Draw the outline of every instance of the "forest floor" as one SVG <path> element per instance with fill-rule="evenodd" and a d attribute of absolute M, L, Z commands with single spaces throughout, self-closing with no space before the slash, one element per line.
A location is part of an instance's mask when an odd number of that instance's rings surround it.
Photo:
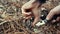
<path fill-rule="evenodd" d="M 25 21 L 22 16 L 21 11 L 21 6 L 30 0 L 0 0 L 0 34 L 60 34 L 60 22 L 53 23 L 49 22 L 49 24 L 44 25 L 39 28 L 40 32 L 38 33 L 36 33 L 32 31 L 27 28 L 26 27 L 24 23 L 25 23 Z M 46 4 L 45 2 L 41 7 L 42 9 L 43 7 L 47 9 L 48 12 L 51 10 L 53 8 L 60 4 L 60 0 L 48 0 L 47 2 L 46 0 Z M 18 4 L 19 6 L 20 7 L 17 6 Z M 48 13 L 47 12 L 45 13 L 44 14 Z M 43 13 L 42 13 L 42 14 L 43 14 Z"/>

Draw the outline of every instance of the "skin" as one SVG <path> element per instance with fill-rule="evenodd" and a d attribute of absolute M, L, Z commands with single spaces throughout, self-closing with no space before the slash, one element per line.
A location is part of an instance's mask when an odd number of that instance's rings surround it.
<path fill-rule="evenodd" d="M 40 17 L 39 14 L 38 10 L 39 10 L 38 6 L 42 5 L 38 2 L 35 1 L 37 0 L 30 0 L 30 1 L 24 4 L 21 9 L 22 11 L 22 13 L 25 17 L 25 19 L 28 19 L 32 17 L 33 15 L 35 17 L 33 22 L 32 25 L 33 26 L 38 22 L 40 18 L 38 17 Z M 32 10 L 30 12 L 26 12 L 26 10 L 29 10 L 27 9 Z"/>
<path fill-rule="evenodd" d="M 47 20 L 51 20 L 53 18 L 54 15 L 57 15 L 60 14 L 60 5 L 57 6 L 50 11 L 46 18 Z M 57 19 L 56 20 L 59 21 L 60 17 L 57 17 Z M 59 19 L 58 19 L 59 18 Z"/>
<path fill-rule="evenodd" d="M 30 19 L 33 15 L 35 18 L 32 24 L 33 27 L 37 22 L 38 22 L 40 18 L 38 17 L 40 17 L 39 14 L 38 10 L 41 9 L 37 7 L 42 5 L 38 2 L 35 1 L 37 0 L 30 0 L 30 1 L 24 4 L 21 9 L 22 11 L 22 15 L 26 16 L 25 17 L 25 19 Z M 49 13 L 46 18 L 47 20 L 51 20 L 54 15 L 56 14 L 60 14 L 60 5 L 52 9 Z M 52 22 L 60 21 L 60 17 L 56 17 L 58 18 L 56 20 L 52 20 Z M 15 4 L 18 8 L 19 7 L 21 6 L 18 4 L 16 5 L 14 2 L 14 6 Z M 26 12 L 26 10 L 29 10 L 30 12 Z M 31 10 L 32 11 L 30 11 L 30 10 Z"/>

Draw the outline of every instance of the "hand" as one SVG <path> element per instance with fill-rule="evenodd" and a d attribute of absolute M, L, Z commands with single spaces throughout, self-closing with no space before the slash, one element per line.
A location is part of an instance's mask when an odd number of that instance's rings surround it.
<path fill-rule="evenodd" d="M 30 10 L 27 9 L 31 9 L 33 7 L 31 1 L 30 1 L 26 3 L 22 6 L 21 11 L 22 9 L 22 14 L 25 18 L 26 19 L 30 18 L 32 13 Z M 27 10 L 28 10 L 28 11 L 27 12 Z M 30 12 L 29 13 L 29 11 L 30 11 Z"/>
<path fill-rule="evenodd" d="M 35 23 L 32 23 L 33 28 L 35 25 Z"/>
<path fill-rule="evenodd" d="M 53 20 L 50 22 L 54 23 L 57 22 L 60 22 L 60 16 L 55 19 L 57 20 Z"/>
<path fill-rule="evenodd" d="M 23 5 L 21 9 L 22 10 L 22 14 L 27 18 L 24 19 L 28 19 L 32 17 L 31 15 L 35 16 L 34 17 L 34 20 L 32 26 L 36 25 L 34 24 L 37 23 L 40 17 L 39 14 L 39 8 L 41 4 L 38 2 L 32 0 L 28 2 Z M 25 10 L 32 10 L 30 12 Z"/>
<path fill-rule="evenodd" d="M 52 19 L 54 15 L 59 15 L 60 13 L 60 5 L 56 7 L 50 11 L 46 18 L 47 20 L 51 20 Z"/>

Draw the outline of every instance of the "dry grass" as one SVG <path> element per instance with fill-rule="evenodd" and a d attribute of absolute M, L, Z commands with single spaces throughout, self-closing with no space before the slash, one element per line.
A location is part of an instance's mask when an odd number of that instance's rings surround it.
<path fill-rule="evenodd" d="M 4 1 L 4 0 L 0 0 L 0 5 L 2 5 L 2 7 L 0 6 L 0 8 L 1 10 L 0 10 L 0 23 L 2 23 L 2 24 L 0 24 L 0 34 L 36 34 L 28 29 L 29 29 L 25 28 L 24 23 L 25 22 L 21 14 L 21 7 L 24 3 L 26 3 L 28 0 L 17 0 L 17 1 L 15 0 L 14 2 L 12 0 L 6 0 Z M 41 32 L 39 34 L 60 34 L 60 22 L 57 22 L 57 23 L 51 23 L 51 22 L 49 24 L 47 24 L 40 27 Z M 47 3 L 43 4 L 41 8 L 43 7 L 46 8 L 49 11 L 56 6 L 60 4 L 60 0 L 50 0 Z M 19 7 L 17 5 L 19 5 Z M 4 21 L 6 21 L 5 23 Z M 16 5 L 16 4 L 18 4 Z M 5 2 L 5 3 L 4 3 Z M 16 6 L 15 5 L 16 5 Z"/>

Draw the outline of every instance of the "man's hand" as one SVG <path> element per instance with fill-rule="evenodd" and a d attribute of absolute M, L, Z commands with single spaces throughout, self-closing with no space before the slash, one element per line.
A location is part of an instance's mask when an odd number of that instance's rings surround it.
<path fill-rule="evenodd" d="M 34 7 L 33 2 L 35 2 L 34 0 L 31 0 L 29 2 L 26 3 L 22 6 L 21 10 L 22 10 L 22 13 L 25 16 L 26 19 L 30 18 L 32 13 L 30 10 Z M 27 11 L 28 9 L 29 11 Z M 30 9 L 30 10 L 29 10 Z M 29 11 L 30 11 L 30 12 Z"/>
<path fill-rule="evenodd" d="M 32 24 L 33 27 L 38 21 L 40 19 L 39 10 L 40 3 L 38 2 L 35 1 L 37 0 L 30 0 L 30 1 L 24 4 L 21 9 L 22 11 L 22 13 L 25 17 L 25 19 L 28 19 L 32 17 L 33 16 L 34 16 L 34 20 Z M 28 11 L 27 12 L 27 10 L 28 10 Z"/>
<path fill-rule="evenodd" d="M 53 22 L 51 23 L 60 22 L 60 16 L 56 18 L 57 19 L 50 21 Z"/>
<path fill-rule="evenodd" d="M 51 20 L 52 19 L 54 15 L 59 15 L 60 13 L 60 5 L 56 7 L 50 11 L 46 18 L 47 20 Z"/>
<path fill-rule="evenodd" d="M 41 22 L 41 21 L 36 24 L 36 26 L 41 26 L 41 23 L 43 25 L 49 22 L 50 22 L 54 23 L 58 21 L 59 23 L 60 19 L 60 5 L 56 7 L 50 11 L 45 20 L 41 20 L 45 22 Z"/>

